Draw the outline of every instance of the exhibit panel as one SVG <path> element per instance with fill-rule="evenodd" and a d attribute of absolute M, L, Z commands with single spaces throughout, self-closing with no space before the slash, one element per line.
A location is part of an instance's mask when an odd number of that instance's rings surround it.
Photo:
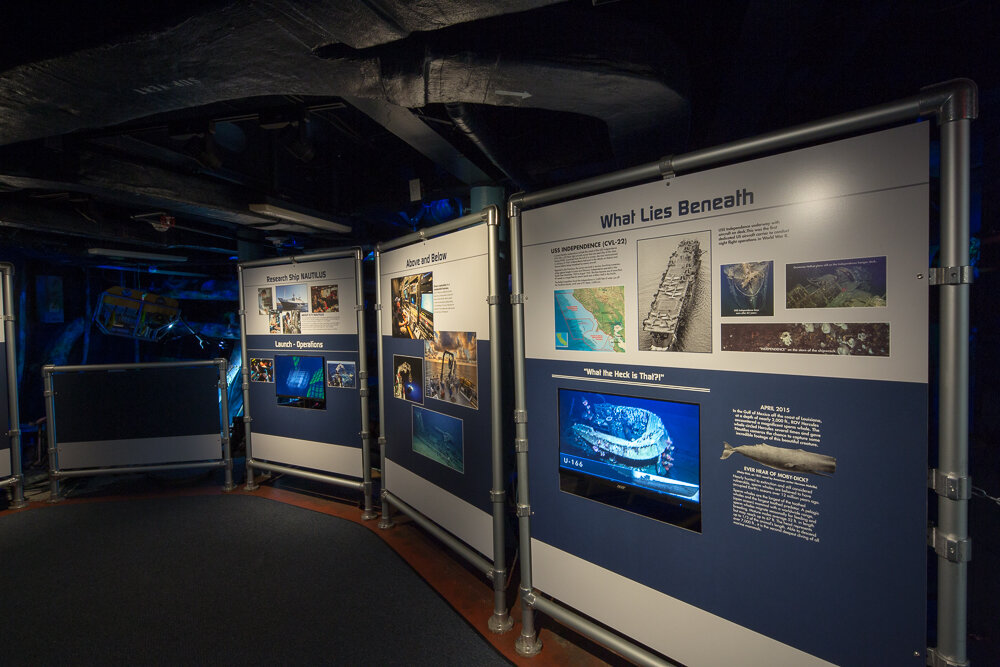
<path fill-rule="evenodd" d="M 382 373 L 382 399 L 386 462 L 385 489 L 487 556 L 492 557 L 492 510 L 489 492 L 493 468 L 491 447 L 492 411 L 492 387 L 489 288 L 488 225 L 480 224 L 379 254 Z"/>
<path fill-rule="evenodd" d="M 357 277 L 359 260 L 351 250 L 342 257 L 312 260 L 303 257 L 267 266 L 241 265 L 240 281 L 243 299 L 248 415 L 252 415 L 252 454 L 255 459 L 358 478 L 363 477 L 361 391 L 365 386 L 359 355 Z"/>
<path fill-rule="evenodd" d="M 721 640 L 705 647 L 689 640 L 693 628 L 746 639 L 757 660 L 775 664 L 898 664 L 923 654 L 926 644 L 928 124 L 920 123 L 522 212 L 525 365 L 533 586 L 642 643 L 686 664 L 724 664 L 734 643 Z"/>

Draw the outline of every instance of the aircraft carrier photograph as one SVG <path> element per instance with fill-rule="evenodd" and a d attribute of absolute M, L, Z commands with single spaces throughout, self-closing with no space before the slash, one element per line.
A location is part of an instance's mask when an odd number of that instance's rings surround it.
<path fill-rule="evenodd" d="M 711 282 L 710 231 L 640 240 L 637 244 L 638 303 L 639 323 L 638 349 L 644 351 L 711 352 Z"/>

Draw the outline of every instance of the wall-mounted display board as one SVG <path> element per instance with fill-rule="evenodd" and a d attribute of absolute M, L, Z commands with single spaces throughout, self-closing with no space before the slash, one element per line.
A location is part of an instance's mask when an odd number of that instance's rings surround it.
<path fill-rule="evenodd" d="M 498 240 L 497 210 L 490 208 L 379 246 L 376 263 L 379 304 L 379 364 L 382 393 L 381 407 L 383 508 L 383 527 L 389 527 L 391 506 L 400 509 L 494 579 L 494 613 L 488 625 L 497 634 L 512 627 L 505 600 L 504 474 L 500 392 Z"/>
<path fill-rule="evenodd" d="M 370 479 L 365 443 L 367 439 L 367 377 L 362 342 L 363 311 L 360 296 L 360 248 L 315 255 L 245 263 L 239 266 L 243 315 L 243 347 L 245 414 L 248 424 L 248 474 L 253 467 L 277 471 L 282 464 L 297 467 L 290 474 L 310 475 L 308 471 L 321 471 L 327 481 L 338 483 L 345 476 L 354 480 Z M 350 481 L 348 485 L 371 489 L 360 481 Z M 254 487 L 249 473 L 247 486 Z"/>
<path fill-rule="evenodd" d="M 385 488 L 484 554 L 492 555 L 493 548 L 490 491 L 491 483 L 491 371 L 488 290 L 487 226 L 481 225 L 380 253 L 380 309 L 383 363 L 381 382 L 386 444 Z"/>
<path fill-rule="evenodd" d="M 533 587 L 683 664 L 908 664 L 926 648 L 928 124 L 920 123 L 522 212 L 525 379 L 531 519 L 531 574 Z"/>

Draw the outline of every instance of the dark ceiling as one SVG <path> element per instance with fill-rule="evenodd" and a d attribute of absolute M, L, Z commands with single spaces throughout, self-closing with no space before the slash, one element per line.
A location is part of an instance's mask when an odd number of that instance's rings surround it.
<path fill-rule="evenodd" d="M 925 85 L 967 76 L 980 86 L 981 119 L 974 124 L 975 191 L 988 203 L 998 191 L 997 168 L 986 163 L 1000 135 L 994 116 L 1000 85 L 995 53 L 999 31 L 997 3 L 953 0 L 865 2 L 622 0 L 612 2 L 532 0 L 355 0 L 226 2 L 186 1 L 163 3 L 71 3 L 40 1 L 5 7 L 0 47 L 0 239 L 57 261 L 80 263 L 91 246 L 185 255 L 191 268 L 232 272 L 232 257 L 382 240 L 431 224 L 469 205 L 470 187 L 484 184 L 531 191 L 911 95 Z M 352 228 L 343 234 L 282 221 L 249 209 L 263 202 L 305 212 Z M 984 234 L 995 235 L 999 226 L 987 203 L 983 218 Z M 409 183 L 421 183 L 421 201 L 411 201 Z"/>

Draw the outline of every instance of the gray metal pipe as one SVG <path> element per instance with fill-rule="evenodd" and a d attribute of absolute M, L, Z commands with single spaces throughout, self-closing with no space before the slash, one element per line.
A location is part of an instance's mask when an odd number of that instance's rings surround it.
<path fill-rule="evenodd" d="M 496 206 L 486 208 L 488 241 L 488 286 L 491 386 L 491 448 L 492 470 L 491 496 L 493 526 L 494 612 L 488 623 L 489 628 L 496 634 L 505 633 L 513 627 L 513 621 L 508 614 L 506 596 L 505 494 L 503 468 L 503 439 L 501 338 L 499 256 L 499 213 Z"/>
<path fill-rule="evenodd" d="M 220 429 L 222 438 L 224 470 L 225 469 L 223 490 L 228 492 L 235 488 L 233 481 L 233 463 L 231 449 L 228 390 L 228 361 L 222 357 L 214 360 L 219 369 L 220 413 Z"/>
<path fill-rule="evenodd" d="M 286 466 L 269 462 L 253 460 L 247 463 L 264 472 L 274 472 L 286 474 L 293 476 L 337 485 L 359 491 L 364 491 L 364 482 L 327 474 L 319 473 Z"/>
<path fill-rule="evenodd" d="M 49 502 L 57 502 L 61 499 L 58 478 L 56 474 L 58 470 L 58 453 L 56 448 L 55 395 L 53 387 L 52 370 L 55 366 L 47 365 L 42 368 L 43 383 L 46 412 L 46 430 L 49 466 L 49 475 L 50 495 Z"/>
<path fill-rule="evenodd" d="M 369 425 L 370 413 L 367 358 L 363 280 L 363 249 L 359 247 L 354 249 L 356 293 L 356 306 L 359 358 L 357 378 L 359 390 L 361 417 L 363 504 L 362 520 L 376 519 L 377 515 L 373 508 L 372 487 L 372 474 Z"/>
<path fill-rule="evenodd" d="M 53 473 L 56 479 L 75 477 L 93 476 L 107 474 L 122 474 L 139 473 L 155 471 L 178 470 L 202 468 L 225 468 L 226 463 L 223 459 L 214 461 L 192 462 L 172 464 L 165 464 L 134 466 L 58 470 Z"/>
<path fill-rule="evenodd" d="M 512 309 L 513 331 L 513 361 L 515 401 L 515 450 L 517 477 L 517 495 L 516 499 L 519 533 L 519 550 L 521 561 L 521 579 L 520 588 L 523 594 L 532 592 L 531 546 L 530 535 L 530 507 L 528 478 L 529 472 L 528 455 L 524 324 L 522 252 L 521 239 L 521 215 L 518 207 L 511 202 L 508 212 L 511 241 Z M 521 633 L 515 643 L 516 652 L 524 656 L 534 656 L 543 648 L 535 630 L 533 609 L 521 595 Z"/>
<path fill-rule="evenodd" d="M 240 330 L 241 356 L 241 372 L 243 399 L 243 412 L 245 452 L 245 491 L 255 491 L 259 486 L 255 483 L 252 462 L 252 443 L 250 401 L 250 387 L 246 331 L 247 327 L 245 296 L 245 289 L 243 275 L 243 264 L 237 265 L 238 275 Z"/>
<path fill-rule="evenodd" d="M 381 505 L 381 517 L 378 525 L 379 529 L 387 529 L 393 526 L 391 515 L 391 505 L 387 495 L 386 486 L 386 448 L 385 425 L 386 384 L 384 380 L 383 323 L 382 302 L 381 250 L 376 249 L 374 253 L 376 289 L 376 333 L 378 385 L 380 390 L 379 435 L 378 439 L 380 463 Z"/>
<path fill-rule="evenodd" d="M 487 575 L 491 575 L 493 571 L 493 565 L 490 561 L 429 519 L 412 507 L 388 491 L 383 491 L 383 503 L 387 498 L 401 512 L 407 516 L 423 529 L 445 544 L 472 565 Z"/>
<path fill-rule="evenodd" d="M 152 362 L 84 365 L 67 365 L 51 366 L 52 372 L 64 373 L 77 372 L 110 372 L 128 370 L 135 370 L 155 368 L 178 368 L 212 366 L 216 366 L 219 360 L 214 359 L 210 360 L 185 361 L 163 362 Z"/>
<path fill-rule="evenodd" d="M 665 157 L 658 161 L 531 193 L 518 193 L 509 200 L 521 210 L 663 177 L 670 174 L 689 172 L 749 157 L 760 153 L 780 150 L 849 133 L 865 131 L 879 126 L 914 120 L 923 116 L 940 115 L 944 109 L 948 114 L 955 115 L 974 105 L 975 84 L 965 78 L 928 87 L 918 94 L 899 101 L 879 105 L 725 144 L 680 155 Z"/>
<path fill-rule="evenodd" d="M 969 284 L 940 284 L 940 330 L 939 453 L 938 472 L 961 479 L 968 477 Z M 964 267 L 969 265 L 969 183 L 970 179 L 969 118 L 946 121 L 941 126 L 941 236 L 940 263 L 942 267 Z M 953 560 L 938 552 L 938 580 L 937 655 L 956 665 L 967 663 L 967 563 L 963 557 Z M 947 498 L 939 493 L 937 531 L 960 545 L 968 541 L 968 498 Z"/>
<path fill-rule="evenodd" d="M 22 461 L 19 398 L 17 378 L 17 367 L 15 343 L 16 339 L 15 320 L 13 304 L 13 282 L 14 266 L 9 263 L 0 263 L 0 270 L 2 276 L 4 332 L 6 344 L 6 351 L 8 394 L 8 405 L 10 425 L 11 473 L 12 500 L 10 505 L 12 509 L 20 509 L 28 505 L 24 495 L 23 470 Z"/>
<path fill-rule="evenodd" d="M 426 240 L 446 233 L 475 225 L 486 221 L 486 214 L 482 212 L 476 212 L 430 227 L 399 237 L 395 239 L 377 244 L 377 250 L 383 252 Z"/>
<path fill-rule="evenodd" d="M 246 268 L 257 268 L 267 266 L 272 266 L 290 263 L 294 264 L 302 262 L 309 262 L 327 259 L 345 258 L 354 256 L 356 248 L 352 247 L 347 249 L 332 250 L 330 251 L 261 259 L 242 262 L 238 266 Z"/>
<path fill-rule="evenodd" d="M 618 635 L 561 606 L 545 598 L 532 594 L 528 596 L 531 606 L 539 611 L 548 615 L 562 624 L 580 633 L 593 639 L 637 665 L 641 665 L 645 667 L 682 667 L 677 663 L 671 662 L 641 648 Z"/>

